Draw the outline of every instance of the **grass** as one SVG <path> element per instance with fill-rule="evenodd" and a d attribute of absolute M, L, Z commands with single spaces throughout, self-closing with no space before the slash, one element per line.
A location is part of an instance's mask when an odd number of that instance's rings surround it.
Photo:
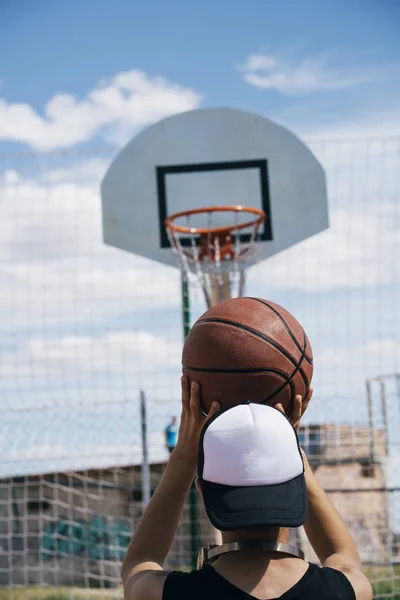
<path fill-rule="evenodd" d="M 94 590 L 78 588 L 43 588 L 33 588 L 5 589 L 0 589 L 0 600 L 123 600 L 123 594 L 121 589 L 111 590 Z"/>
<path fill-rule="evenodd" d="M 400 564 L 394 565 L 394 572 L 395 576 L 393 580 L 392 570 L 386 567 L 366 567 L 365 572 L 372 584 L 374 592 L 374 599 L 381 597 L 390 600 L 400 600 Z"/>
<path fill-rule="evenodd" d="M 113 589 L 104 589 L 62 588 L 17 588 L 11 589 L 0 588 L 0 600 L 123 600 L 123 595 L 121 588 Z M 394 566 L 395 579 L 393 581 L 391 569 L 384 567 L 366 567 L 365 572 L 373 584 L 374 592 L 374 599 L 384 598 L 386 600 L 400 600 L 400 564 Z"/>

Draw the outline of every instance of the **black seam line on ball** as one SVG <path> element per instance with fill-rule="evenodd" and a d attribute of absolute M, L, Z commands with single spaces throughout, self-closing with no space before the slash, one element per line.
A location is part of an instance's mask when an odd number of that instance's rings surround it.
<path fill-rule="evenodd" d="M 285 413 L 289 415 L 291 411 L 294 403 L 294 398 L 295 398 L 293 381 L 291 380 L 287 380 L 281 390 L 282 391 L 287 384 L 289 385 L 290 389 L 290 400 L 286 408 L 285 409 Z M 260 402 L 260 404 L 264 404 L 269 401 L 269 398 L 266 399 Z"/>
<path fill-rule="evenodd" d="M 260 303 L 267 307 L 278 316 L 295 344 L 300 352 L 302 351 L 299 343 L 296 338 L 293 334 L 288 324 L 282 315 L 267 302 L 257 298 L 251 297 L 249 298 Z M 313 365 L 313 360 L 304 355 L 305 360 L 310 364 Z M 302 327 L 303 331 L 304 333 L 304 329 Z"/>
<path fill-rule="evenodd" d="M 295 392 L 294 388 L 293 381 L 289 381 L 289 384 L 291 392 L 291 398 L 289 403 L 285 410 L 285 413 L 287 410 L 287 414 L 290 415 L 291 412 L 294 404 L 295 396 Z"/>
<path fill-rule="evenodd" d="M 209 368 L 193 367 L 185 365 L 182 365 L 183 369 L 197 372 L 212 373 L 232 374 L 239 373 L 241 374 L 246 373 L 274 373 L 279 375 L 285 379 L 285 386 L 288 380 L 288 379 L 286 374 L 276 369 L 264 368 L 258 368 L 236 369 L 217 369 Z"/>
<path fill-rule="evenodd" d="M 287 384 L 290 384 L 295 375 L 299 370 L 301 371 L 300 367 L 302 362 L 305 357 L 306 344 L 307 342 L 305 333 L 303 329 L 304 343 L 304 348 L 302 352 L 302 355 L 296 368 L 290 376 L 283 385 L 274 392 L 267 397 L 262 403 L 268 402 L 281 392 Z M 308 386 L 305 382 L 306 388 L 306 394 L 308 391 Z M 293 397 L 293 389 L 291 385 L 292 394 Z M 291 402 L 294 401 L 292 397 Z"/>
<path fill-rule="evenodd" d="M 214 318 L 202 319 L 196 323 L 195 327 L 205 323 L 215 323 L 226 324 L 237 328 L 247 332 L 264 341 L 276 349 L 284 356 L 299 370 L 306 389 L 308 388 L 307 378 L 303 370 L 299 368 L 305 355 L 306 339 L 304 330 L 302 329 L 305 341 L 304 351 L 298 344 L 298 347 L 301 353 L 301 356 L 298 362 L 279 344 L 265 335 L 249 327 L 231 320 L 215 317 Z M 288 378 L 288 374 L 284 374 L 284 378 Z M 293 377 L 296 372 L 296 370 L 289 378 Z M 246 372 L 242 370 L 239 372 Z"/>
<path fill-rule="evenodd" d="M 227 319 L 215 318 L 204 319 L 198 322 L 198 325 L 205 323 L 218 323 L 230 325 L 239 329 L 241 329 L 259 338 L 268 343 L 275 348 L 290 361 L 293 365 L 297 366 L 298 362 L 279 344 L 267 336 L 255 330 L 248 326 Z M 299 348 L 299 349 L 301 353 L 301 348 Z"/>

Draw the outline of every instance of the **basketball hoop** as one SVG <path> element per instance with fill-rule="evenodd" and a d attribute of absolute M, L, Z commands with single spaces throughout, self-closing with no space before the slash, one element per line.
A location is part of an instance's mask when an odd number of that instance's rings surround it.
<path fill-rule="evenodd" d="M 255 245 L 259 233 L 259 229 L 265 218 L 265 213 L 260 209 L 241 206 L 214 206 L 183 211 L 173 214 L 165 220 L 165 225 L 172 250 L 179 260 L 184 277 L 188 279 L 191 273 L 196 275 L 202 287 L 208 308 L 221 301 L 237 296 L 243 296 L 246 268 L 256 261 Z M 224 224 L 229 214 L 233 217 L 230 223 Z"/>

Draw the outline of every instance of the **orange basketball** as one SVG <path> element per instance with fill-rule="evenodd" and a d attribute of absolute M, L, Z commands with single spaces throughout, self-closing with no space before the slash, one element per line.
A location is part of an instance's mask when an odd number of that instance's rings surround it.
<path fill-rule="evenodd" d="M 201 387 L 201 398 L 203 409 L 207 412 L 215 399 L 224 407 L 229 407 L 247 401 L 272 405 L 280 402 L 289 415 L 296 394 L 305 396 L 309 388 L 313 372 L 313 357 L 310 343 L 301 325 L 287 310 L 272 302 L 258 298 L 242 297 L 219 303 L 202 315 L 193 326 L 186 339 L 183 350 L 182 361 L 183 373 L 187 375 L 191 381 L 198 381 Z"/>

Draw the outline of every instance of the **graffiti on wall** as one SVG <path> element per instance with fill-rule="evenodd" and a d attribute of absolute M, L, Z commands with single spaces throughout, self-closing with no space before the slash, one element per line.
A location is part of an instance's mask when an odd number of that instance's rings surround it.
<path fill-rule="evenodd" d="M 94 516 L 90 521 L 61 519 L 50 523 L 46 526 L 41 539 L 41 549 L 43 562 L 67 555 L 86 556 L 93 560 L 122 561 L 127 550 L 131 534 L 131 528 L 127 522 L 107 520 L 100 516 Z"/>

